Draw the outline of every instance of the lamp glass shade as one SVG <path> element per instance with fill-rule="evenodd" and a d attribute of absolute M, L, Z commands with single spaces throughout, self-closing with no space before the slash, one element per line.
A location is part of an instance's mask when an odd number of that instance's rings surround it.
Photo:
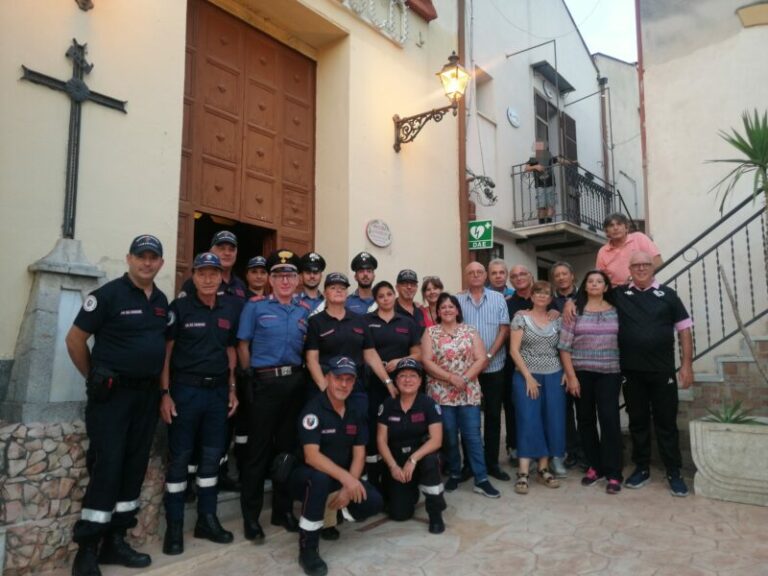
<path fill-rule="evenodd" d="M 449 62 L 437 74 L 439 77 L 446 95 L 452 103 L 457 103 L 459 99 L 463 96 L 470 78 L 469 74 L 462 66 L 458 64 L 458 57 L 454 51 L 449 58 Z"/>

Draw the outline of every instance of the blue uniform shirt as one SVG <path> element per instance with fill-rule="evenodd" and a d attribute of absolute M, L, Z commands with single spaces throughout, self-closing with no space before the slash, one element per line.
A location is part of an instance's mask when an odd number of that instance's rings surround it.
<path fill-rule="evenodd" d="M 303 362 L 302 356 L 307 327 L 308 309 L 296 303 L 282 304 L 271 294 L 268 298 L 257 297 L 248 301 L 242 311 L 237 339 L 251 342 L 251 367 L 258 368 L 281 366 L 300 366 Z"/>
<path fill-rule="evenodd" d="M 127 377 L 142 378 L 159 376 L 165 359 L 165 331 L 170 319 L 168 312 L 168 302 L 164 293 L 154 286 L 149 300 L 143 289 L 134 285 L 127 273 L 120 278 L 111 281 L 94 291 L 86 298 L 80 311 L 74 321 L 74 325 L 95 337 L 91 358 L 93 366 L 105 367 Z"/>
<path fill-rule="evenodd" d="M 320 304 L 324 300 L 324 296 L 319 293 L 318 297 L 314 298 L 310 297 L 303 291 L 293 297 L 298 302 L 308 307 L 310 313 L 314 311 Z"/>
<path fill-rule="evenodd" d="M 374 297 L 368 298 L 361 298 L 357 290 L 352 295 L 348 296 L 344 307 L 349 311 L 359 315 L 364 315 L 368 313 L 368 309 L 375 301 Z"/>

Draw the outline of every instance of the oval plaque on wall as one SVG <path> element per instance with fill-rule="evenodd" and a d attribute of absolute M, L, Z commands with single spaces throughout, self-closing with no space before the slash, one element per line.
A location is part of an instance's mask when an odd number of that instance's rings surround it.
<path fill-rule="evenodd" d="M 383 220 L 375 219 L 368 222 L 366 228 L 366 235 L 371 243 L 378 247 L 386 247 L 390 245 L 392 241 L 392 235 L 388 225 Z"/>

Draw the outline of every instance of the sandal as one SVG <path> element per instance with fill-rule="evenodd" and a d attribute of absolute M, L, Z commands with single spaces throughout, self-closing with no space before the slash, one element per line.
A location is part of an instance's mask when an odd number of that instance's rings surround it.
<path fill-rule="evenodd" d="M 549 488 L 559 488 L 560 484 L 559 480 L 554 477 L 548 468 L 543 468 L 538 471 L 537 476 L 537 481 L 543 484 Z"/>
<path fill-rule="evenodd" d="M 517 494 L 527 494 L 529 490 L 529 473 L 519 473 L 519 471 L 516 475 L 517 480 L 515 481 L 514 489 Z"/>

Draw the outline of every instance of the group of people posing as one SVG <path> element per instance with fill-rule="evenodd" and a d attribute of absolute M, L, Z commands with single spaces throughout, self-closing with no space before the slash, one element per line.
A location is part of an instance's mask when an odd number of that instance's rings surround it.
<path fill-rule="evenodd" d="M 235 234 L 225 230 L 214 234 L 210 250 L 194 257 L 191 277 L 171 304 L 153 282 L 163 263 L 162 243 L 150 234 L 133 239 L 127 257 L 128 272 L 88 295 L 66 339 L 70 357 L 86 379 L 89 483 L 73 536 L 79 547 L 71 572 L 76 576 L 100 574 L 99 563 L 145 568 L 152 560 L 126 543 L 126 531 L 136 524 L 140 491 L 159 414 L 168 427 L 168 460 L 164 501 L 167 525 L 163 546 L 165 554 L 182 554 L 185 495 L 191 479 L 196 483 L 198 517 L 193 536 L 221 543 L 233 542 L 233 534 L 222 527 L 215 511 L 222 464 L 234 435 L 245 537 L 259 544 L 266 539 L 260 520 L 267 478 L 272 480 L 271 524 L 299 534 L 299 564 L 308 575 L 325 575 L 328 568 L 319 553 L 319 541 L 339 539 L 338 522 L 364 519 L 383 510 L 394 520 L 408 520 L 423 493 L 429 533 L 444 532 L 445 493 L 473 477 L 475 492 L 493 499 L 501 496 L 490 480 L 511 481 L 500 465 L 502 410 L 506 416 L 506 451 L 517 468 L 513 491 L 527 495 L 530 475 L 547 488 L 558 488 L 578 444 L 583 450 L 585 487 L 605 479 L 608 494 L 643 486 L 649 479 L 651 414 L 672 494 L 686 496 L 676 426 L 677 398 L 674 333 L 678 332 L 682 351 L 680 385 L 691 385 L 691 320 L 673 289 L 656 283 L 653 269 L 661 260 L 651 240 L 639 233 L 629 233 L 626 217 L 616 213 L 605 220 L 608 243 L 577 289 L 572 267 L 563 261 L 552 265 L 549 281 L 536 281 L 524 266 L 507 267 L 503 260 L 469 264 L 464 271 L 466 291 L 450 294 L 436 275 L 421 278 L 422 305 L 415 303 L 420 281 L 415 270 L 401 269 L 395 282 L 375 281 L 376 257 L 363 251 L 350 262 L 357 288 L 348 296 L 349 278 L 342 272 L 325 273 L 325 260 L 314 251 L 300 257 L 287 249 L 249 259 L 246 283 L 233 274 L 238 244 Z M 624 480 L 618 403 L 622 384 L 630 422 L 635 470 Z M 293 515 L 293 501 L 302 501 L 300 518 Z"/>

